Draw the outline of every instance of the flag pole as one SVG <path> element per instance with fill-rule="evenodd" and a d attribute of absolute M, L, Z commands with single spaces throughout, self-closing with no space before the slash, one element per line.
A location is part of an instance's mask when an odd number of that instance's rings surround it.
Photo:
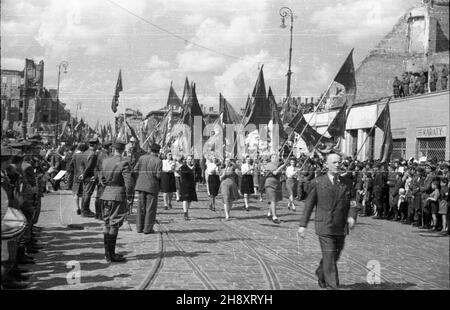
<path fill-rule="evenodd" d="M 322 104 L 326 95 L 334 82 L 334 80 L 332 80 L 332 81 L 328 86 L 324 96 L 320 99 L 318 104 L 315 107 L 308 121 L 306 126 L 304 126 L 304 127 L 300 134 L 300 138 L 301 138 L 304 132 L 314 116 L 318 111 L 317 112 L 318 109 Z M 287 141 L 289 141 L 292 135 L 295 134 L 295 128 L 296 130 L 301 120 L 301 117 L 297 122 L 293 130 L 288 138 L 283 145 L 280 152 L 283 150 L 285 145 L 286 145 Z M 293 151 L 293 148 L 292 148 L 286 160 L 286 162 L 291 155 Z M 297 116 L 299 112 L 300 113 L 302 112 L 300 110 L 297 114 Z M 303 113 L 302 116 L 303 117 L 304 117 Z M 303 167 L 302 165 L 301 170 Z"/>
<path fill-rule="evenodd" d="M 371 134 L 375 128 L 376 126 L 376 121 L 374 125 L 371 129 L 365 139 L 363 143 L 359 149 L 356 155 L 356 159 L 357 158 L 363 147 L 367 141 Z M 380 116 L 383 112 L 387 105 L 390 101 L 392 97 L 391 95 L 388 99 L 388 100 L 385 105 L 385 106 L 380 114 Z M 377 121 L 379 116 L 377 116 Z"/>
<path fill-rule="evenodd" d="M 326 91 L 322 97 L 319 101 L 319 102 L 315 107 L 312 113 L 310 118 L 307 123 L 307 125 L 309 125 L 312 119 L 317 112 L 318 109 L 322 104 L 326 95 L 330 89 L 333 83 L 334 83 L 334 78 L 331 83 L 328 86 Z M 284 143 L 281 149 L 282 151 L 284 148 L 284 147 L 290 139 L 295 132 L 301 120 L 301 117 L 297 122 L 293 130 L 286 141 Z M 300 134 L 300 138 L 301 137 L 306 129 L 307 126 L 305 126 Z M 301 112 L 300 110 L 296 115 Z"/>

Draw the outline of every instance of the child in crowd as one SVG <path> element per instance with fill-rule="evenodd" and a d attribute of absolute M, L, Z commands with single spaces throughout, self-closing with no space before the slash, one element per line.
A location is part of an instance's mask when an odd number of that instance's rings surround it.
<path fill-rule="evenodd" d="M 440 186 L 440 182 L 438 180 L 434 180 L 431 185 L 432 191 L 431 195 L 427 198 L 428 202 L 429 200 L 432 217 L 432 229 L 436 231 L 437 229 L 437 216 L 439 209 Z"/>
<path fill-rule="evenodd" d="M 407 216 L 408 207 L 407 202 L 406 195 L 406 191 L 404 188 L 400 188 L 399 191 L 397 207 L 400 213 L 401 219 L 400 219 L 402 223 L 406 222 Z"/>
<path fill-rule="evenodd" d="M 449 191 L 449 185 L 448 187 L 449 180 L 446 178 L 442 178 L 440 183 L 441 187 L 439 202 L 439 212 L 438 212 L 442 217 L 442 233 L 447 233 L 448 231 L 448 224 L 447 219 L 448 211 Z"/>

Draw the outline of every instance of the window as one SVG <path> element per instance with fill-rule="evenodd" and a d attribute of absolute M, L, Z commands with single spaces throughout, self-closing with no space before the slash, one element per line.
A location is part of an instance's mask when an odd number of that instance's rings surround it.
<path fill-rule="evenodd" d="M 23 101 L 19 101 L 19 108 L 23 108 Z"/>
<path fill-rule="evenodd" d="M 393 149 L 391 158 L 394 159 L 401 159 L 399 158 L 405 159 L 406 155 L 406 139 L 393 139 Z"/>
<path fill-rule="evenodd" d="M 441 161 L 445 160 L 446 141 L 445 138 L 430 138 L 428 139 L 417 139 L 416 150 L 416 157 L 419 158 L 425 156 L 430 159 L 436 159 L 437 161 Z"/>
<path fill-rule="evenodd" d="M 22 113 L 20 113 L 18 114 L 19 118 L 18 116 L 19 119 L 17 120 L 22 121 Z"/>
<path fill-rule="evenodd" d="M 6 76 L 2 76 L 1 82 L 4 84 L 8 83 L 7 82 L 7 77 Z"/>
<path fill-rule="evenodd" d="M 409 18 L 408 23 L 408 51 L 411 53 L 424 53 L 426 50 L 426 40 L 427 42 L 425 16 L 415 16 Z"/>
<path fill-rule="evenodd" d="M 49 115 L 48 114 L 44 114 L 43 116 L 42 114 L 42 122 L 46 123 L 49 122 Z"/>

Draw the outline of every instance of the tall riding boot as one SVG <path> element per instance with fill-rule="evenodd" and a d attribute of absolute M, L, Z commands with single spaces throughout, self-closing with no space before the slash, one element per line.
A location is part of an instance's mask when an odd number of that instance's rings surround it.
<path fill-rule="evenodd" d="M 107 262 L 111 262 L 110 249 L 110 241 L 109 234 L 104 234 L 104 244 L 105 254 L 105 258 Z"/>
<path fill-rule="evenodd" d="M 113 254 L 116 256 L 123 257 L 123 255 L 115 252 L 117 237 L 117 235 L 110 235 L 111 245 L 111 246 L 113 250 Z"/>
<path fill-rule="evenodd" d="M 109 235 L 109 251 L 111 259 L 111 262 L 126 262 L 126 259 L 123 257 L 119 255 L 115 254 L 115 248 L 117 237 L 117 235 Z"/>
<path fill-rule="evenodd" d="M 110 247 L 109 242 L 110 244 L 109 238 L 109 234 L 104 234 L 104 244 L 105 254 L 105 258 L 108 263 L 111 262 L 110 249 Z"/>

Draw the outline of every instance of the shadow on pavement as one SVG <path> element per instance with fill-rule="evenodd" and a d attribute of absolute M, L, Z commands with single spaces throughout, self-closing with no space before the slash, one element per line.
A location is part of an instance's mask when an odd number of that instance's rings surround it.
<path fill-rule="evenodd" d="M 357 283 L 349 285 L 340 285 L 341 290 L 342 289 L 359 290 L 404 290 L 408 288 L 416 286 L 416 284 L 412 283 L 398 283 L 387 282 L 379 284 Z"/>
<path fill-rule="evenodd" d="M 209 229 L 194 229 L 192 230 L 170 230 L 167 232 L 172 233 L 178 233 L 182 234 L 187 233 L 211 233 L 216 232 L 219 230 Z"/>
<path fill-rule="evenodd" d="M 72 290 L 77 289 L 76 285 L 70 285 L 67 278 L 57 277 L 47 281 L 43 280 L 39 285 L 40 286 L 34 288 L 39 290 L 44 289 L 49 289 L 54 287 L 67 285 L 67 290 Z M 132 275 L 126 274 L 118 274 L 120 275 L 110 277 L 102 275 L 92 276 L 85 276 L 81 275 L 80 280 L 81 284 L 92 283 L 106 282 L 113 281 L 117 278 L 127 278 Z"/>
<path fill-rule="evenodd" d="M 194 240 L 192 241 L 198 243 L 211 244 L 225 242 L 236 241 L 251 240 L 253 239 L 247 238 L 230 238 L 226 239 L 219 239 L 213 240 L 215 239 L 199 240 Z"/>
<path fill-rule="evenodd" d="M 189 252 L 171 251 L 167 251 L 169 252 L 164 252 L 164 258 L 177 257 L 187 257 L 191 258 L 192 257 L 196 257 L 202 254 L 207 254 L 211 252 L 207 251 L 201 251 Z M 135 256 L 136 261 L 137 260 L 142 260 L 155 259 L 159 257 L 161 253 L 151 253 L 147 254 L 140 254 Z M 132 261 L 132 258 L 128 259 Z"/>

